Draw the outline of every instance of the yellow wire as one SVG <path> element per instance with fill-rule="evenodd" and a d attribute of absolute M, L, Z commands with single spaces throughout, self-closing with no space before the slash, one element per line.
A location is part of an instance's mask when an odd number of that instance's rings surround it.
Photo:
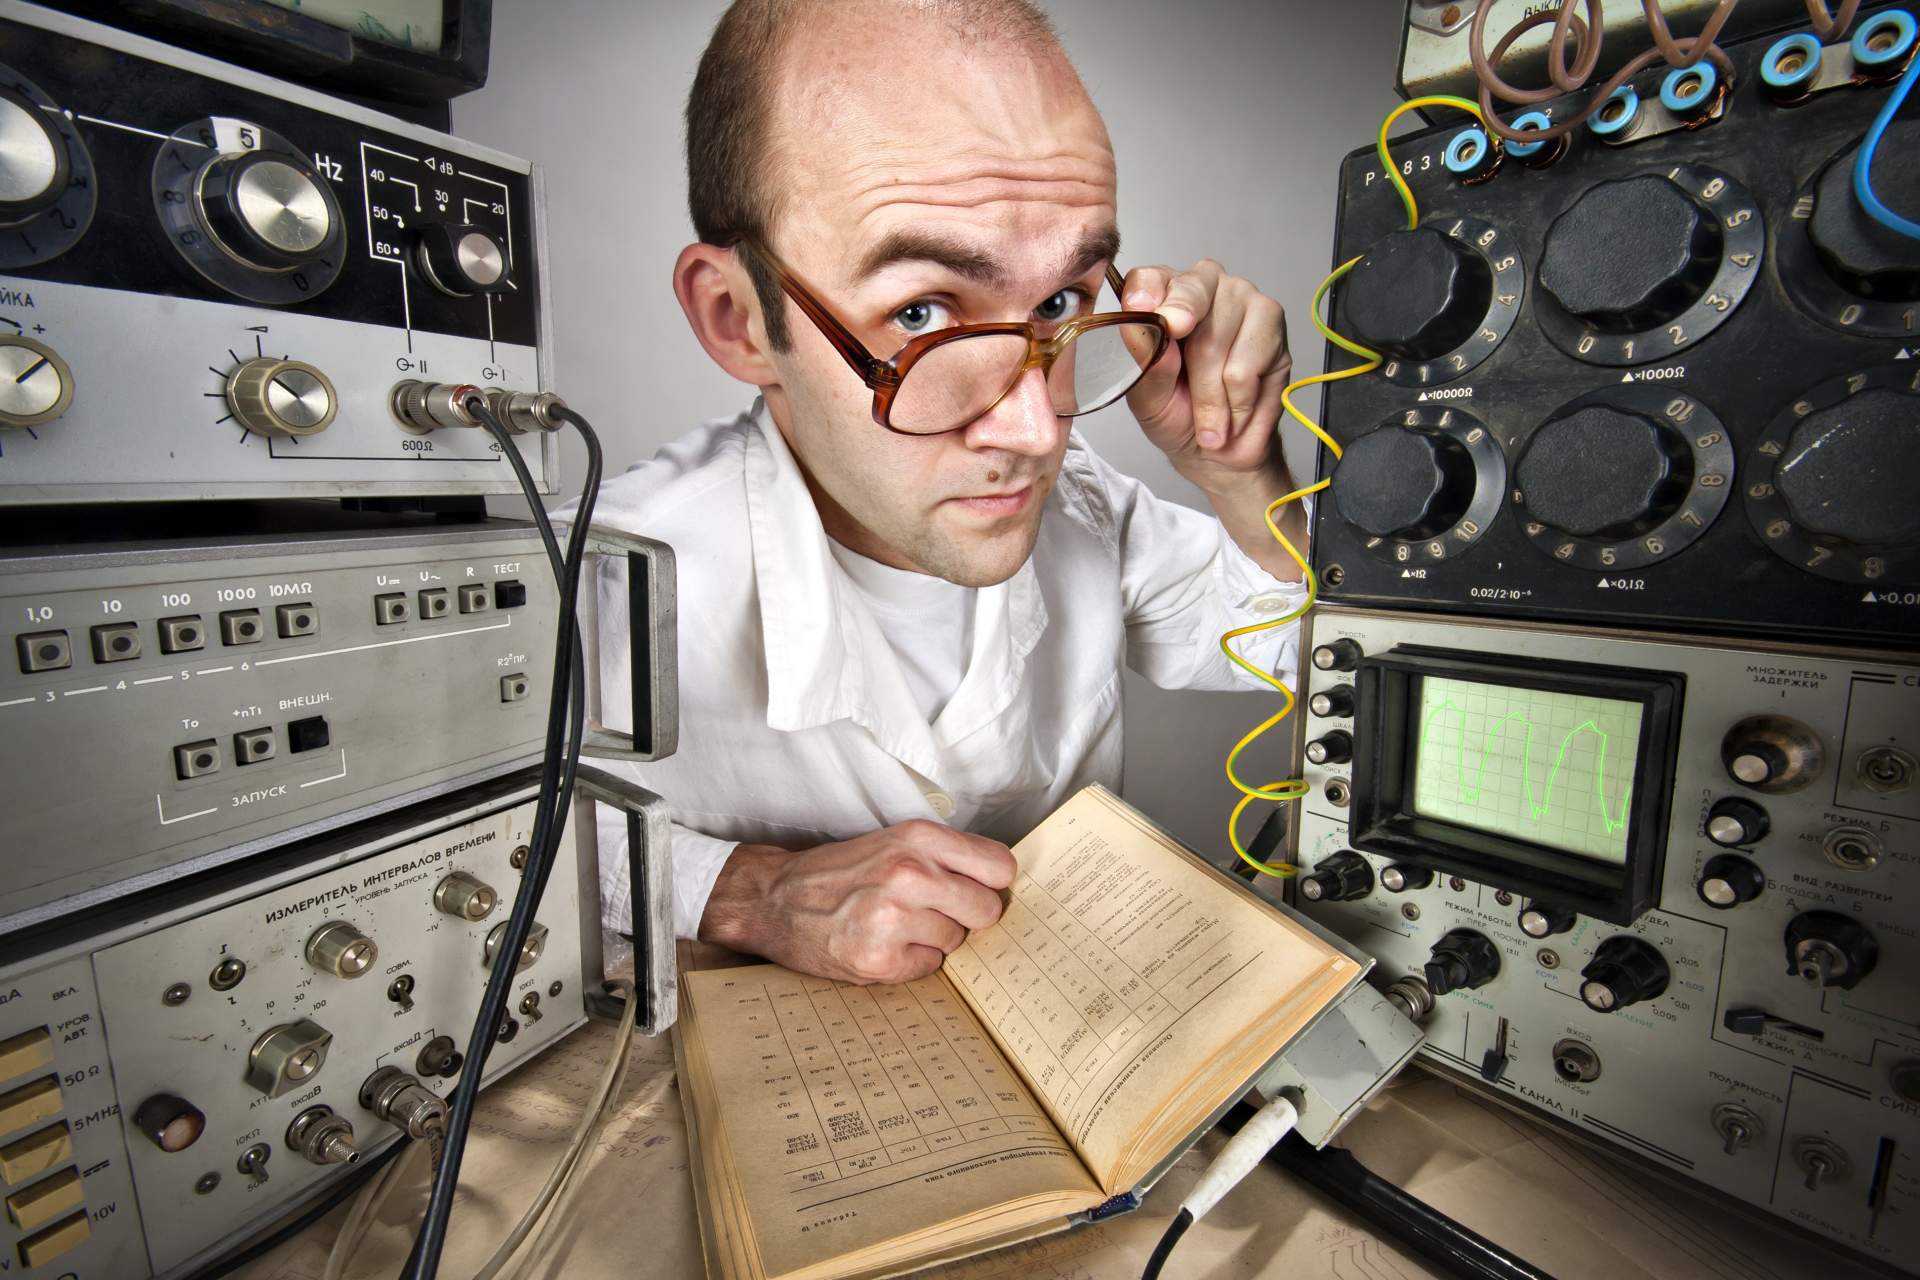
<path fill-rule="evenodd" d="M 1242 796 L 1230 814 L 1226 828 L 1231 846 L 1244 863 L 1265 875 L 1288 878 L 1297 872 L 1293 865 L 1268 865 L 1249 854 L 1238 837 L 1238 823 L 1246 807 L 1258 799 L 1284 804 L 1304 798 L 1311 790 L 1303 778 L 1288 779 L 1257 787 L 1243 782 L 1234 768 L 1239 757 L 1248 746 L 1288 717 L 1297 702 L 1291 689 L 1278 678 L 1246 661 L 1232 647 L 1233 640 L 1293 623 L 1311 609 L 1317 598 L 1318 583 L 1309 562 L 1282 532 L 1273 517 L 1281 507 L 1327 488 L 1331 480 L 1324 479 L 1278 498 L 1265 509 L 1264 520 L 1272 536 L 1300 569 L 1307 590 L 1300 606 L 1283 617 L 1231 630 L 1220 638 L 1220 648 L 1232 662 L 1277 690 L 1284 700 L 1280 709 L 1245 735 L 1231 749 L 1225 761 L 1226 777 Z M 1294 391 L 1367 374 L 1381 366 L 1382 355 L 1336 333 L 1320 318 L 1323 300 L 1333 284 L 1357 265 L 1359 256 L 1342 263 L 1325 278 L 1312 296 L 1309 315 L 1316 330 L 1332 344 L 1364 360 L 1360 365 L 1295 380 L 1282 389 L 1281 400 L 1285 412 L 1315 436 L 1337 461 L 1344 454 L 1338 442 L 1292 401 Z M 1447 95 L 1430 95 L 1409 100 L 1388 113 L 1380 127 L 1377 149 L 1383 168 L 1407 208 L 1408 229 L 1418 228 L 1419 212 L 1415 199 L 1393 163 L 1387 145 L 1388 129 L 1406 112 L 1425 106 L 1449 106 L 1468 112 L 1485 126 L 1485 118 L 1477 104 L 1466 99 Z M 1489 131 L 1489 145 L 1499 149 L 1501 141 Z"/>
<path fill-rule="evenodd" d="M 1397 106 L 1383 120 L 1377 139 L 1377 154 L 1387 176 L 1396 189 L 1406 207 L 1408 218 L 1408 229 L 1415 229 L 1419 223 L 1419 211 L 1413 195 L 1392 160 L 1388 148 L 1387 135 L 1392 124 L 1406 113 L 1424 106 L 1448 106 L 1470 113 L 1484 128 L 1487 122 L 1478 105 L 1470 100 L 1448 95 L 1430 95 L 1412 99 Z M 1497 150 L 1503 145 L 1498 137 L 1489 130 L 1489 145 Z"/>

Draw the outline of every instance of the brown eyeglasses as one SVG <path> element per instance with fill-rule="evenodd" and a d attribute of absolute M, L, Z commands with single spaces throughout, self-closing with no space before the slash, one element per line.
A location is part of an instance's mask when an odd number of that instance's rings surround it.
<path fill-rule="evenodd" d="M 757 242 L 743 241 L 734 247 L 759 255 L 787 294 L 827 338 L 874 395 L 872 415 L 877 425 L 903 435 L 932 435 L 960 429 L 997 405 L 1030 369 L 1042 369 L 1057 416 L 1076 417 L 1104 408 L 1124 396 L 1165 351 L 1172 338 L 1162 318 L 1155 312 L 1121 310 L 1072 318 L 1045 334 L 1032 322 L 1000 322 L 958 325 L 914 337 L 889 359 L 878 358 L 772 254 Z M 1105 276 L 1118 298 L 1122 287 L 1122 276 L 1110 263 Z"/>

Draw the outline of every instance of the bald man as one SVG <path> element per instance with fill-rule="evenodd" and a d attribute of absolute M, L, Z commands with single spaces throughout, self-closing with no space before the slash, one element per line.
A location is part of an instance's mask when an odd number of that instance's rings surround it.
<path fill-rule="evenodd" d="M 1281 306 L 1209 259 L 1185 269 L 1121 263 L 1114 152 L 1101 118 L 1046 19 L 1023 0 L 738 0 L 720 19 L 686 107 L 689 199 L 697 239 L 674 263 L 673 286 L 696 338 L 721 369 L 759 391 L 751 411 L 705 425 L 603 487 L 599 520 L 671 543 L 679 557 L 681 752 L 634 772 L 673 804 L 676 930 L 828 978 L 891 983 L 929 974 L 970 932 L 995 922 L 1016 868 L 1008 847 L 1080 786 L 1121 780 L 1121 662 L 1167 688 L 1257 688 L 1216 647 L 1224 630 L 1275 617 L 1299 602 L 1298 572 L 1264 528 L 1264 508 L 1292 487 L 1276 442 L 1280 393 L 1290 370 Z M 1216 518 L 1161 500 L 1099 459 L 1093 448 L 1127 413 L 1210 502 Z M 628 706 L 624 586 L 602 587 L 603 701 Z M 630 928 L 624 830 L 609 821 L 601 840 L 610 924 Z M 1248 659 L 1283 672 L 1294 667 L 1296 632 L 1289 626 L 1243 642 Z M 1125 405 L 1076 432 L 1074 419 L 1122 399 Z M 1304 547 L 1302 516 L 1291 507 L 1281 526 Z"/>

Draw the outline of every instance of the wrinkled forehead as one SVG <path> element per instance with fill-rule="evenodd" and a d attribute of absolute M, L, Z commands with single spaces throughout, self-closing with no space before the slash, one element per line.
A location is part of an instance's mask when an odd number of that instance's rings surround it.
<path fill-rule="evenodd" d="M 1040 259 L 1069 257 L 1091 230 L 1114 225 L 1115 161 L 1103 121 L 1063 54 L 1000 41 L 967 42 L 931 22 L 875 25 L 833 22 L 796 34 L 782 59 L 769 142 L 779 210 L 773 234 L 793 267 L 826 283 L 849 284 L 876 244 L 907 230 L 955 239 L 1003 260 L 1015 275 L 1044 269 Z"/>

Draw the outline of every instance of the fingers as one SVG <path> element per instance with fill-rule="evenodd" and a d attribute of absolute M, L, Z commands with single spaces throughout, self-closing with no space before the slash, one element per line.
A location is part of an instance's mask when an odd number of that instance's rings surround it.
<path fill-rule="evenodd" d="M 1222 281 L 1209 309 L 1182 345 L 1185 374 L 1191 398 L 1195 441 L 1204 451 L 1220 448 L 1230 440 L 1236 421 L 1243 423 L 1250 414 L 1257 389 L 1257 373 L 1251 382 L 1241 376 L 1232 387 L 1228 385 L 1229 359 L 1241 333 L 1253 296 L 1251 286 L 1232 278 Z"/>
<path fill-rule="evenodd" d="M 1284 312 L 1277 301 L 1255 291 L 1249 300 L 1241 326 L 1225 359 L 1222 376 L 1233 421 L 1229 434 L 1236 440 L 1244 436 L 1270 436 L 1279 417 L 1279 395 L 1291 373 L 1291 359 L 1286 344 Z"/>
<path fill-rule="evenodd" d="M 1007 846 L 997 841 L 927 821 L 912 821 L 892 829 L 907 846 L 927 856 L 937 865 L 995 890 L 1010 887 L 1018 871 L 1018 866 Z"/>

